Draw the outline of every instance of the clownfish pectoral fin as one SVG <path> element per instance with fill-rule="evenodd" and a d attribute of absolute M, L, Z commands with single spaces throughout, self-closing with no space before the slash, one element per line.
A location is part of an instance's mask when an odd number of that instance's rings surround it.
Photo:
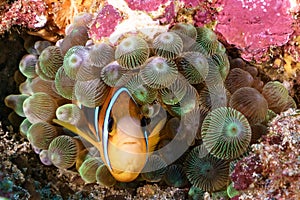
<path fill-rule="evenodd" d="M 53 119 L 53 122 L 63 127 L 64 127 L 69 130 L 81 137 L 85 140 L 90 143 L 98 149 L 99 149 L 99 143 L 93 137 L 91 133 L 87 133 L 90 132 L 87 130 L 83 131 L 77 127 L 71 124 L 57 119 Z"/>
<path fill-rule="evenodd" d="M 85 119 L 87 122 L 87 124 L 88 128 L 83 128 L 89 130 L 88 133 L 94 137 L 99 143 L 100 139 L 100 136 L 98 128 L 98 122 L 100 110 L 100 107 L 90 108 L 82 105 L 78 103 L 77 104 L 84 114 Z"/>

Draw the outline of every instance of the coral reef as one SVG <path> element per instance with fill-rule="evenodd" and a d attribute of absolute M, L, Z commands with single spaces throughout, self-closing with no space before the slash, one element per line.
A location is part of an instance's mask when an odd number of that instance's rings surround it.
<path fill-rule="evenodd" d="M 219 32 L 225 37 L 226 41 L 237 46 L 238 48 L 242 50 L 242 57 L 249 61 L 254 59 L 259 62 L 261 62 L 269 47 L 274 46 L 281 46 L 287 43 L 294 31 L 293 24 L 295 20 L 292 14 L 297 12 L 297 1 L 293 5 L 290 1 L 284 0 L 252 1 L 242 0 L 237 2 L 229 0 L 225 2 L 222 12 L 218 13 L 217 19 L 218 23 L 216 29 Z"/>
<path fill-rule="evenodd" d="M 239 191 L 240 198 L 245 199 L 266 199 L 270 198 L 283 199 L 300 199 L 299 187 L 300 185 L 299 179 L 300 175 L 299 151 L 300 143 L 299 137 L 300 129 L 300 117 L 299 110 L 291 109 L 277 116 L 270 122 L 268 135 L 264 136 L 261 142 L 252 146 L 252 150 L 249 155 L 238 162 L 231 176 L 234 188 Z"/>
<path fill-rule="evenodd" d="M 39 28 L 44 26 L 46 24 L 47 20 L 46 6 L 43 0 L 20 0 L 16 1 L 11 4 L 7 3 L 2 3 L 0 6 L 0 35 L 4 33 L 6 31 L 10 30 L 12 26 L 17 25 L 18 25 L 31 29 Z"/>
<path fill-rule="evenodd" d="M 194 185 L 215 196 L 224 196 L 225 192 L 218 191 L 229 185 L 229 162 L 241 157 L 247 153 L 252 133 L 250 126 L 265 122 L 268 107 L 276 112 L 287 109 L 294 106 L 293 99 L 288 97 L 288 91 L 280 82 L 270 81 L 263 87 L 260 83 L 259 74 L 252 66 L 248 66 L 241 60 L 228 58 L 224 48 L 213 31 L 204 27 L 196 27 L 180 22 L 166 32 L 160 32 L 152 38 L 139 32 L 127 32 L 114 43 L 93 41 L 89 44 L 87 36 L 88 29 L 84 26 L 73 23 L 65 38 L 54 45 L 47 46 L 37 54 L 27 54 L 36 56 L 35 62 L 35 73 L 22 84 L 29 84 L 21 90 L 20 100 L 12 95 L 6 98 L 7 104 L 30 122 L 22 125 L 23 134 L 34 146 L 42 162 L 46 165 L 53 165 L 62 170 L 74 170 L 88 183 L 97 183 L 109 187 L 128 182 L 165 182 L 178 187 L 186 185 L 187 180 Z M 149 131 L 149 135 L 144 141 L 155 154 L 149 154 L 146 162 L 135 171 L 128 173 L 133 175 L 120 175 L 128 169 L 135 169 L 138 163 L 132 164 L 133 159 L 143 160 L 143 154 L 129 155 L 127 151 L 122 150 L 121 146 L 132 151 L 135 143 L 128 135 L 120 134 L 119 129 L 129 134 L 138 134 L 140 129 Z M 232 103 L 241 90 L 247 90 L 249 94 L 263 102 L 264 108 L 256 114 L 248 114 L 247 110 L 254 109 L 247 101 Z M 240 85 L 236 91 L 231 88 L 232 95 L 227 89 L 232 84 L 224 84 L 230 82 L 239 83 L 244 76 L 228 76 L 240 68 L 252 80 L 246 86 Z M 178 159 L 185 159 L 181 174 L 173 178 L 167 172 L 168 166 Z M 102 132 L 107 131 L 109 142 L 107 149 L 103 146 L 99 147 L 97 138 L 103 139 Z M 128 87 L 129 98 L 134 100 L 126 100 L 121 93 L 113 87 Z M 122 111 L 113 107 L 123 100 L 128 103 L 128 109 Z M 141 105 L 148 110 L 142 118 L 134 118 Z M 275 95 L 277 99 L 283 94 L 287 95 L 279 106 L 270 100 Z M 65 121 L 54 121 L 74 132 L 72 133 L 57 127 L 52 122 L 57 117 Z M 47 90 L 36 86 L 38 79 L 48 83 Z M 171 118 L 179 120 L 179 127 L 171 127 Z M 99 122 L 92 118 L 91 112 L 100 113 Z M 180 158 L 190 147 L 194 147 L 187 157 Z M 129 143 L 117 143 L 118 137 L 125 138 Z M 44 137 L 36 136 L 34 131 L 39 128 Z M 109 66 L 114 67 L 110 73 L 102 71 Z M 22 59 L 20 70 L 26 75 Z M 186 89 L 178 90 L 177 84 L 182 84 Z M 104 58 L 101 63 L 96 60 L 99 55 Z M 81 141 L 73 133 L 75 133 L 86 139 Z M 192 119 L 192 117 L 203 120 L 203 124 Z M 201 108 L 209 114 L 202 116 Z M 121 118 L 129 114 L 133 119 Z M 103 161 L 88 162 L 92 158 Z M 200 147 L 203 154 L 195 153 Z M 109 82 L 110 76 L 114 77 L 114 82 Z M 108 126 L 103 128 L 101 120 Z M 80 116 L 74 116 L 75 111 Z M 111 117 L 106 117 L 107 111 Z M 257 143 L 254 138 L 251 143 Z M 219 136 L 215 136 L 215 129 Z M 259 140 L 260 135 L 254 137 Z M 69 88 L 64 88 L 65 83 Z M 140 124 L 135 124 L 138 119 Z M 169 151 L 173 151 L 172 157 Z M 119 173 L 115 174 L 116 169 Z"/>
<path fill-rule="evenodd" d="M 250 61 L 247 53 L 259 55 L 257 62 L 271 45 L 281 45 L 287 43 L 284 56 L 285 69 L 293 75 L 297 74 L 298 54 L 288 55 L 299 51 L 297 47 L 298 37 L 288 43 L 293 31 L 291 14 L 283 11 L 277 15 L 271 4 L 277 1 L 280 8 L 285 7 L 278 1 L 272 0 L 257 4 L 241 1 L 234 5 L 239 15 L 245 9 L 259 10 L 256 22 L 271 24 L 263 16 L 266 8 L 278 21 L 285 20 L 283 33 L 279 39 L 275 36 L 283 31 L 270 24 L 268 36 L 260 43 L 250 43 L 261 35 L 260 29 L 252 29 L 256 34 L 247 33 L 244 41 L 230 41 L 225 30 L 227 26 L 230 0 L 225 2 L 223 10 L 219 13 L 223 1 L 148 1 L 144 2 L 136 0 L 120 1 L 84 1 L 82 5 L 77 1 L 66 1 L 45 2 L 48 7 L 48 28 L 55 25 L 65 37 L 54 44 L 25 38 L 27 55 L 22 58 L 15 76 L 18 81 L 20 94 L 6 96 L 5 104 L 15 111 L 9 115 L 10 121 L 20 126 L 21 135 L 29 141 L 38 159 L 46 166 L 61 173 L 66 181 L 75 180 L 75 185 L 69 185 L 66 194 L 59 190 L 59 194 L 65 198 L 81 199 L 85 194 L 73 192 L 86 187 L 90 190 L 102 188 L 89 195 L 89 199 L 100 198 L 103 187 L 124 188 L 135 188 L 132 193 L 126 195 L 135 198 L 187 198 L 187 187 L 191 186 L 190 198 L 200 199 L 209 196 L 215 199 L 232 197 L 240 191 L 241 196 L 253 195 L 251 187 L 256 186 L 261 192 L 256 197 L 277 195 L 279 199 L 287 194 L 297 198 L 299 194 L 290 192 L 298 187 L 287 183 L 299 177 L 297 156 L 292 153 L 298 144 L 297 139 L 278 135 L 283 127 L 273 121 L 269 133 L 264 129 L 273 115 L 297 106 L 297 102 L 289 95 L 294 95 L 286 84 L 264 76 L 260 70 L 230 52 L 225 40 L 221 43 L 218 36 L 212 29 L 216 19 L 220 20 L 216 30 L 223 35 L 228 42 L 236 45 L 242 52 L 243 57 Z M 283 177 L 278 177 L 275 162 L 268 163 L 272 158 L 279 162 L 288 160 L 284 153 L 273 156 L 266 155 L 276 151 L 289 152 L 295 162 L 294 170 L 283 171 Z M 4 176 L 0 176 L 3 181 L 0 195 L 10 197 L 16 182 Z M 36 183 L 34 187 L 38 194 L 52 199 L 53 186 Z M 166 185 L 184 188 L 168 195 L 160 193 L 155 184 L 140 186 L 150 182 L 155 182 L 162 186 Z M 233 24 L 233 32 L 246 30 L 237 27 L 236 16 L 229 19 Z M 127 198 L 123 195 L 116 194 L 106 198 Z M 32 191 L 26 190 L 22 195 L 33 197 Z M 289 111 L 291 117 L 298 117 L 300 113 Z M 270 191 L 263 191 L 261 184 L 270 187 Z M 248 156 L 251 143 L 253 152 Z M 46 36 L 41 32 L 36 32 L 37 35 Z M 244 20 L 249 20 L 247 11 Z M 26 28 L 35 28 L 23 23 Z M 52 42 L 58 38 L 50 37 Z M 8 13 L 3 9 L 0 14 Z M 261 137 L 263 142 L 257 145 Z M 229 174 L 234 170 L 230 180 Z M 255 107 L 259 103 L 259 108 Z"/>
<path fill-rule="evenodd" d="M 116 26 L 119 24 L 122 19 L 120 12 L 110 5 L 106 5 L 99 11 L 96 18 L 93 22 L 89 30 L 89 36 L 92 38 L 96 39 L 100 39 L 100 35 L 102 37 L 107 37 L 111 35 L 114 31 Z"/>

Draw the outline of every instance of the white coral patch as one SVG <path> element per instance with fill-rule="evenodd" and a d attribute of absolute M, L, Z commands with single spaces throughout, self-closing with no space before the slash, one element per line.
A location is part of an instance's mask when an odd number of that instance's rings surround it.
<path fill-rule="evenodd" d="M 122 12 L 127 18 L 117 25 L 114 32 L 111 34 L 109 39 L 111 43 L 113 43 L 117 42 L 118 38 L 127 32 L 140 32 L 144 34 L 150 38 L 153 38 L 156 33 L 165 32 L 169 29 L 167 25 L 164 26 L 160 25 L 158 20 L 154 20 L 146 13 L 142 11 L 134 11 L 129 8 L 127 4 L 124 0 L 108 0 L 108 3 Z"/>
<path fill-rule="evenodd" d="M 37 22 L 38 23 L 34 24 L 34 27 L 37 28 L 43 27 L 46 23 L 47 21 L 47 17 L 45 15 L 41 15 L 41 16 L 36 15 L 36 18 L 35 18 Z"/>

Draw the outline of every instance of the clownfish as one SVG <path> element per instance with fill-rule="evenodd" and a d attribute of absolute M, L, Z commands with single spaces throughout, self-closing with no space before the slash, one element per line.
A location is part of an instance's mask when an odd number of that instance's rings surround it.
<path fill-rule="evenodd" d="M 97 148 L 100 153 L 100 156 L 115 179 L 122 182 L 130 182 L 137 178 L 137 177 L 144 167 L 149 155 L 154 149 L 160 138 L 159 132 L 162 129 L 166 122 L 167 114 L 154 117 L 148 125 L 149 120 L 144 117 L 138 104 L 134 100 L 127 88 L 122 87 L 120 88 L 112 88 L 109 93 L 102 107 L 97 107 L 93 109 L 94 114 L 93 119 L 94 126 L 88 123 L 89 131 L 82 130 L 82 129 L 68 123 L 55 119 L 53 121 L 62 126 L 77 134 Z"/>

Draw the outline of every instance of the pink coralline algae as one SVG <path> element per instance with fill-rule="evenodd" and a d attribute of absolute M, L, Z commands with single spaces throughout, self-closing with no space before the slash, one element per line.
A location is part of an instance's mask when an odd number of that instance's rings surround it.
<path fill-rule="evenodd" d="M 221 2 L 217 1 L 215 1 L 209 2 L 205 1 L 201 3 L 199 9 L 198 8 L 193 18 L 195 22 L 195 25 L 200 27 L 204 25 L 215 21 L 219 7 L 222 7 Z"/>
<path fill-rule="evenodd" d="M 218 23 L 216 30 L 222 34 L 230 44 L 234 44 L 237 48 L 241 49 L 243 58 L 249 61 L 253 59 L 258 60 L 267 50 L 271 46 L 280 46 L 288 42 L 290 36 L 293 32 L 293 21 L 294 23 L 293 15 L 288 11 L 292 6 L 289 0 L 225 0 L 223 9 L 217 16 Z"/>
<path fill-rule="evenodd" d="M 97 40 L 101 39 L 103 37 L 107 37 L 111 35 L 114 31 L 116 26 L 120 23 L 122 19 L 121 15 L 117 9 L 116 9 L 111 5 L 106 5 L 101 9 L 96 18 L 92 24 L 89 30 L 89 34 L 90 38 Z"/>
<path fill-rule="evenodd" d="M 20 25 L 27 28 L 37 28 L 42 27 L 46 24 L 47 20 L 46 13 L 46 6 L 43 0 L 18 0 L 11 4 L 1 4 L 0 13 L 0 34 L 2 34 L 6 31 L 10 30 L 11 27 L 15 25 Z"/>
<path fill-rule="evenodd" d="M 244 190 L 248 188 L 254 181 L 255 177 L 254 176 L 255 174 L 259 174 L 262 172 L 262 168 L 261 163 L 257 156 L 256 155 L 252 155 L 248 157 L 246 157 L 237 163 L 233 172 L 231 175 L 231 178 L 234 183 L 234 188 L 238 190 Z"/>
<path fill-rule="evenodd" d="M 161 24 L 170 24 L 174 19 L 176 15 L 175 11 L 175 7 L 174 2 L 171 2 L 165 9 L 164 14 L 158 18 L 160 18 L 160 20 L 159 20 Z"/>
<path fill-rule="evenodd" d="M 269 125 L 269 132 L 263 139 L 261 143 L 253 145 L 249 156 L 242 159 L 236 166 L 231 176 L 235 188 L 241 192 L 240 199 L 300 199 L 300 110 L 289 109 L 289 110 L 275 117 Z"/>
<path fill-rule="evenodd" d="M 208 24 L 213 23 L 216 21 L 216 15 L 217 17 L 219 11 L 223 6 L 224 0 L 213 0 L 209 1 L 205 0 L 197 0 L 190 1 L 186 0 L 182 0 L 182 2 L 184 2 L 186 8 L 194 9 L 193 21 L 194 21 L 195 26 L 196 26 L 200 27 Z"/>
<path fill-rule="evenodd" d="M 130 9 L 135 10 L 137 10 L 149 12 L 158 10 L 159 6 L 169 1 L 167 0 L 163 0 L 159 1 L 155 0 L 125 0 L 127 3 Z"/>
<path fill-rule="evenodd" d="M 194 7 L 199 6 L 200 2 L 203 2 L 203 0 L 182 0 L 182 3 L 183 1 L 187 8 L 188 7 Z"/>

